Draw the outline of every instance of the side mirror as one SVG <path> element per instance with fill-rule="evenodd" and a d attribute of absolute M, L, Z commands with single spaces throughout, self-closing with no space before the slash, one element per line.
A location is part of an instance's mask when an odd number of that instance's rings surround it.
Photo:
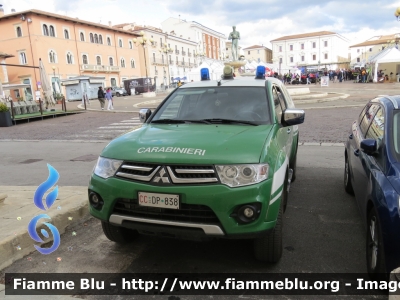
<path fill-rule="evenodd" d="M 283 113 L 283 120 L 285 125 L 290 126 L 294 125 L 301 124 L 303 123 L 305 118 L 305 114 L 304 110 L 297 109 L 293 109 L 289 108 L 290 109 L 286 109 Z"/>
<path fill-rule="evenodd" d="M 374 139 L 365 139 L 361 141 L 360 145 L 361 151 L 362 151 L 367 154 L 367 155 L 372 156 L 375 154 L 376 154 L 377 148 L 377 141 Z"/>
<path fill-rule="evenodd" d="M 139 114 L 139 119 L 141 123 L 145 123 L 150 116 L 152 112 L 151 111 L 150 109 L 140 109 Z"/>

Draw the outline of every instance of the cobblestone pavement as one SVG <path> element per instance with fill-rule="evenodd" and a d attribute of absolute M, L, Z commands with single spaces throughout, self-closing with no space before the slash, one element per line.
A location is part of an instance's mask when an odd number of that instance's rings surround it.
<path fill-rule="evenodd" d="M 87 112 L 85 113 L 30 122 L 0 129 L 0 140 L 111 140 L 135 125 L 139 124 L 137 113 L 117 113 Z M 351 124 L 358 116 L 362 107 L 348 107 L 346 108 L 314 109 L 306 109 L 306 116 L 305 123 L 300 126 L 300 142 L 332 142 L 337 143 L 344 142 L 349 132 Z"/>

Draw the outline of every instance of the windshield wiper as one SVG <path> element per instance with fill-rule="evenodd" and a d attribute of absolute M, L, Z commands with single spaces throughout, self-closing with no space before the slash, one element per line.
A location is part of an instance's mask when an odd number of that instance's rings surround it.
<path fill-rule="evenodd" d="M 178 123 L 180 124 L 181 123 L 185 123 L 187 122 L 183 120 L 173 119 L 159 119 L 157 120 L 151 121 L 151 123 L 165 123 L 167 124 L 172 123 L 176 123 L 174 124 Z"/>
<path fill-rule="evenodd" d="M 217 123 L 234 124 L 244 124 L 256 126 L 260 125 L 254 122 L 242 120 L 225 119 L 217 118 L 213 118 L 211 119 L 204 119 L 201 121 L 207 121 L 213 123 Z"/>

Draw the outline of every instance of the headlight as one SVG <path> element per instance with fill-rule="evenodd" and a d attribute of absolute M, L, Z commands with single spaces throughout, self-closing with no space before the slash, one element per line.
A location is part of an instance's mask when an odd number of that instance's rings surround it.
<path fill-rule="evenodd" d="M 244 164 L 242 165 L 217 165 L 216 168 L 219 176 L 222 183 L 231 187 L 235 187 L 249 185 L 257 183 L 262 181 L 268 178 L 268 174 L 269 164 Z"/>
<path fill-rule="evenodd" d="M 122 163 L 123 161 L 99 157 L 93 173 L 100 177 L 104 178 L 108 178 L 114 175 Z"/>

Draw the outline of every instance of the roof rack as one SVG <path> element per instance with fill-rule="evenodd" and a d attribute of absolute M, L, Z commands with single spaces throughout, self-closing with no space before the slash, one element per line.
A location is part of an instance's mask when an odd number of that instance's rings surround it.
<path fill-rule="evenodd" d="M 392 103 L 395 109 L 398 109 L 399 107 L 397 102 L 392 96 L 386 95 L 381 95 L 381 96 L 386 98 L 390 100 Z"/>

